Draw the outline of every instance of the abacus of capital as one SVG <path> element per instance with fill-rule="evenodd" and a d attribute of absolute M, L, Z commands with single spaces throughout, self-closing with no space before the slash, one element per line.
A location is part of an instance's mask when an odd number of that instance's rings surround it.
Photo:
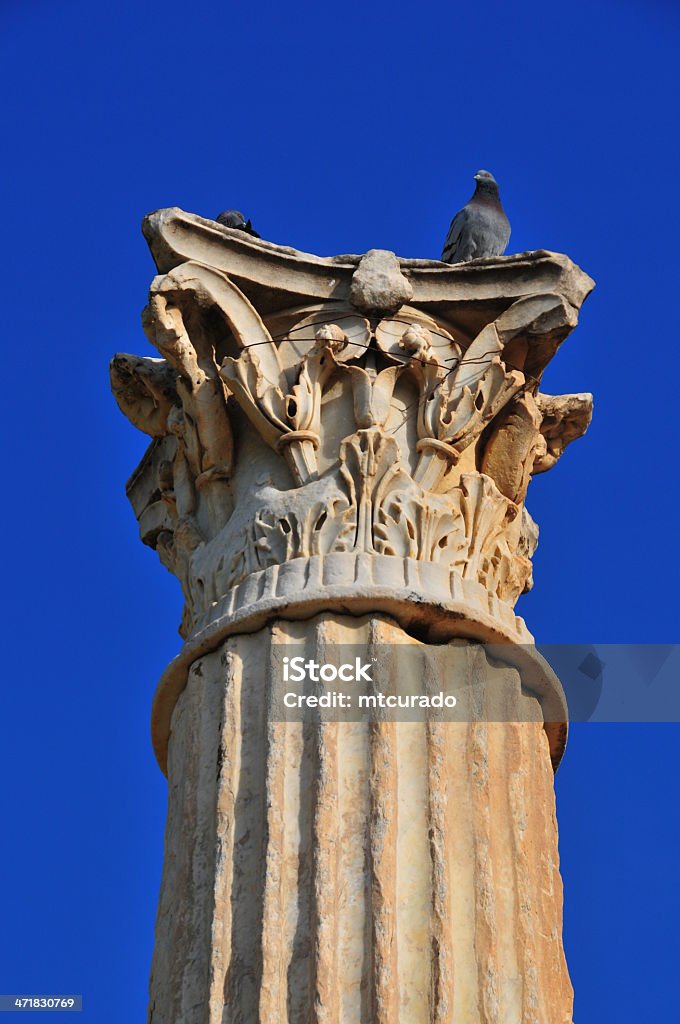
<path fill-rule="evenodd" d="M 112 386 L 121 410 L 153 440 L 127 487 L 143 538 L 180 582 L 186 600 L 180 630 L 185 645 L 162 676 L 153 702 L 151 738 L 169 787 L 164 867 L 150 985 L 149 1022 L 166 1024 L 565 1024 L 572 1019 L 572 992 L 562 946 L 562 889 L 558 866 L 553 774 L 565 746 L 567 715 L 560 683 L 537 654 L 514 602 L 532 585 L 531 562 L 539 531 L 523 504 L 531 477 L 550 468 L 589 425 L 592 401 L 588 394 L 549 396 L 538 390 L 542 372 L 572 328 L 593 282 L 566 257 L 541 250 L 454 266 L 371 250 L 363 256 L 321 258 L 272 244 L 173 208 L 146 217 L 143 229 L 158 269 L 143 316 L 144 331 L 161 358 L 116 355 L 112 363 Z M 454 651 L 483 703 L 501 698 L 519 713 L 502 722 L 481 714 L 466 721 L 283 721 L 271 710 L 277 648 L 291 644 L 319 657 L 337 643 L 401 644 L 423 656 L 435 648 Z M 399 671 L 396 661 L 380 668 L 385 677 Z M 502 645 L 503 657 L 489 656 L 488 644 Z"/>

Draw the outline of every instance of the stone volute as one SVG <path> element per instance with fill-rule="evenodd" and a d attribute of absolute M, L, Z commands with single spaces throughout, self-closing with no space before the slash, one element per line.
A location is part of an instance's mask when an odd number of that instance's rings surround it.
<path fill-rule="evenodd" d="M 531 476 L 551 468 L 591 419 L 591 395 L 548 396 L 539 390 L 543 370 L 573 327 L 593 282 L 565 256 L 540 251 L 452 266 L 372 250 L 365 255 L 322 258 L 275 245 L 173 208 L 147 216 L 143 229 L 158 269 L 142 321 L 157 358 L 117 354 L 110 369 L 115 398 L 129 420 L 153 439 L 127 487 L 143 538 L 180 582 L 185 596 L 181 651 L 162 676 L 153 703 L 151 739 L 170 786 L 166 858 L 152 974 L 149 1019 L 157 1024 L 253 1024 L 260 1021 L 328 1024 L 571 1021 L 571 991 L 561 945 L 561 899 L 551 774 L 565 748 L 566 712 L 559 682 L 532 649 L 532 637 L 513 605 L 530 586 L 538 530 L 524 504 Z M 505 645 L 502 663 L 479 652 L 490 687 L 514 687 L 536 703 L 530 721 L 417 724 L 320 723 L 310 739 L 302 726 L 273 720 L 266 709 L 272 643 L 304 642 L 315 649 L 358 636 L 425 647 L 468 640 Z"/>

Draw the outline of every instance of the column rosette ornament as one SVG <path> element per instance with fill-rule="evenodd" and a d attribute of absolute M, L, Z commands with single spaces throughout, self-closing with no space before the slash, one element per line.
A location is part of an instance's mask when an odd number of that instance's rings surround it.
<path fill-rule="evenodd" d="M 450 268 L 436 261 L 397 260 L 389 254 L 323 259 L 284 249 L 175 209 L 147 217 L 144 228 L 160 273 L 153 281 L 142 324 L 160 358 L 116 355 L 111 368 L 113 391 L 124 414 L 154 440 L 127 487 L 144 539 L 181 582 L 186 602 L 180 631 L 187 644 L 161 681 L 154 709 L 154 741 L 160 764 L 165 767 L 170 717 L 190 663 L 234 632 L 252 632 L 277 613 L 303 619 L 324 610 L 383 611 L 435 641 L 456 636 L 528 646 L 533 638 L 513 609 L 518 597 L 532 586 L 531 560 L 539 533 L 524 504 L 530 477 L 553 466 L 569 442 L 585 433 L 591 414 L 591 395 L 546 396 L 538 390 L 543 369 L 573 326 L 593 282 L 565 257 L 541 251 Z"/>

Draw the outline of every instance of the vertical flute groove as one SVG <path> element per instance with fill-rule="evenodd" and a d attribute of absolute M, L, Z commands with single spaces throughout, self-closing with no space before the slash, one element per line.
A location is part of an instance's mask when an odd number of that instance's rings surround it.
<path fill-rule="evenodd" d="M 263 865 L 266 854 L 266 771 L 262 759 L 262 748 L 266 749 L 268 692 L 266 674 L 262 672 L 262 640 L 254 636 L 234 638 L 233 642 L 238 650 L 242 682 L 239 699 L 241 739 L 231 858 L 233 862 L 231 896 L 229 906 L 231 921 L 231 951 L 225 980 L 223 1024 L 254 1024 L 258 1019 L 262 973 Z M 265 658 L 270 656 L 270 637 L 266 637 Z"/>
<path fill-rule="evenodd" d="M 496 912 L 491 843 L 489 768 L 489 730 L 486 722 L 472 721 L 468 728 L 468 767 L 472 794 L 475 874 L 475 948 L 478 992 L 482 1024 L 497 1024 L 501 1023 L 496 938 Z"/>
<path fill-rule="evenodd" d="M 337 879 L 338 842 L 337 837 L 337 759 L 338 723 L 320 722 L 317 727 L 318 759 L 318 776 L 315 782 L 313 887 L 315 932 L 314 953 L 315 988 L 313 1014 L 314 1024 L 336 1024 L 338 1017 L 338 990 L 337 935 L 341 908 L 338 904 Z"/>
<path fill-rule="evenodd" d="M 341 912 L 337 882 L 338 832 L 338 723 L 325 721 L 318 715 L 319 720 L 314 723 L 316 773 L 314 778 L 313 851 L 314 974 L 315 980 L 312 1021 L 316 1024 L 337 1024 L 339 1011 L 337 950 L 339 917 Z M 317 650 L 319 661 L 331 660 L 332 654 L 325 643 L 327 630 L 323 621 L 317 629 Z"/>
<path fill-rule="evenodd" d="M 533 769 L 529 782 L 531 795 L 539 793 L 541 800 L 531 799 L 529 812 L 530 830 L 534 838 L 531 874 L 541 932 L 541 980 L 550 990 L 555 1022 L 570 1024 L 572 1018 L 573 992 L 566 964 L 561 935 L 563 904 L 562 880 L 559 871 L 559 856 L 554 787 L 550 767 L 547 762 L 548 751 L 545 733 L 537 729 L 534 750 L 540 753 L 532 759 Z M 553 1019 L 548 1019 L 545 1024 L 553 1024 Z"/>
<path fill-rule="evenodd" d="M 274 681 L 272 677 L 272 658 L 267 663 L 266 777 L 265 788 L 266 819 L 265 824 L 265 853 L 262 882 L 263 888 L 261 944 L 262 950 L 262 974 L 260 986 L 259 1021 L 263 1024 L 286 1020 L 286 973 L 287 937 L 285 872 L 286 849 L 285 817 L 286 811 L 285 777 L 288 764 L 287 756 L 289 727 L 288 723 L 274 720 Z"/>
<path fill-rule="evenodd" d="M 242 674 L 242 664 L 231 641 L 219 658 L 224 672 L 217 678 L 224 684 L 224 701 L 219 720 L 219 744 L 215 769 L 217 794 L 216 805 L 215 867 L 209 989 L 209 1024 L 221 1024 L 223 1017 L 223 995 L 227 967 L 232 953 L 232 918 L 229 912 L 229 903 L 233 882 L 233 857 L 236 799 L 241 751 L 241 718 L 240 709 Z"/>
<path fill-rule="evenodd" d="M 449 796 L 449 774 L 450 754 L 447 748 L 448 724 L 430 719 L 426 724 L 428 773 L 428 834 L 430 850 L 432 899 L 431 914 L 431 1024 L 449 1024 L 453 1011 L 453 943 L 451 931 L 451 882 L 446 844 L 450 833 Z M 438 671 L 433 677 L 429 672 L 426 678 L 427 691 L 432 692 L 444 684 Z"/>
<path fill-rule="evenodd" d="M 510 813 L 510 833 L 512 844 L 516 913 L 516 943 L 521 973 L 521 1020 L 527 1024 L 539 1024 L 539 993 L 537 983 L 536 948 L 533 921 L 537 913 L 531 885 L 526 844 L 527 824 L 527 771 L 524 744 L 526 730 L 532 730 L 535 734 L 536 727 L 531 723 L 508 723 L 505 728 L 505 755 Z M 529 772 L 534 767 L 529 763 Z"/>
<path fill-rule="evenodd" d="M 396 724 L 379 716 L 369 725 L 370 783 L 369 841 L 371 887 L 373 994 L 373 1024 L 394 1024 L 398 1020 L 399 992 L 396 933 L 397 918 L 396 913 L 397 886 L 396 867 L 397 793 Z M 376 664 L 374 686 L 386 691 L 390 680 L 389 673 L 383 661 Z M 371 653 L 374 649 L 374 642 L 379 629 L 371 631 Z"/>

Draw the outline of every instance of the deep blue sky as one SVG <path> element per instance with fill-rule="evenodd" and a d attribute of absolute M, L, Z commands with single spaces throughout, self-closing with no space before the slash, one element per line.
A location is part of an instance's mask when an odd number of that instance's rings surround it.
<path fill-rule="evenodd" d="M 543 385 L 551 393 L 592 390 L 597 400 L 591 432 L 530 490 L 529 508 L 543 529 L 535 566 L 536 588 L 520 607 L 539 640 L 566 642 L 671 642 L 677 640 L 677 514 L 678 182 L 680 166 L 677 124 L 680 11 L 670 0 L 539 2 L 323 3 L 53 3 L 5 0 L 0 7 L 2 76 L 5 491 L 3 504 L 7 649 L 0 730 L 2 851 L 0 992 L 68 990 L 85 994 L 84 1023 L 108 1024 L 145 1019 L 146 988 L 161 864 L 166 788 L 147 739 L 150 700 L 159 672 L 179 648 L 180 588 L 141 543 L 123 488 L 146 443 L 121 416 L 108 392 L 107 361 L 116 350 L 149 353 L 138 319 L 154 269 L 138 227 L 143 213 L 172 204 L 210 217 L 229 205 L 244 209 L 267 239 L 326 255 L 389 247 L 404 256 L 437 257 L 451 215 L 468 199 L 478 166 L 496 173 L 513 227 L 510 252 L 543 247 L 566 252 L 598 281 L 577 329 L 552 363 Z M 583 725 L 574 727 L 557 786 L 566 909 L 565 935 L 579 1024 L 672 1020 L 677 1012 L 678 818 L 677 725 Z"/>

